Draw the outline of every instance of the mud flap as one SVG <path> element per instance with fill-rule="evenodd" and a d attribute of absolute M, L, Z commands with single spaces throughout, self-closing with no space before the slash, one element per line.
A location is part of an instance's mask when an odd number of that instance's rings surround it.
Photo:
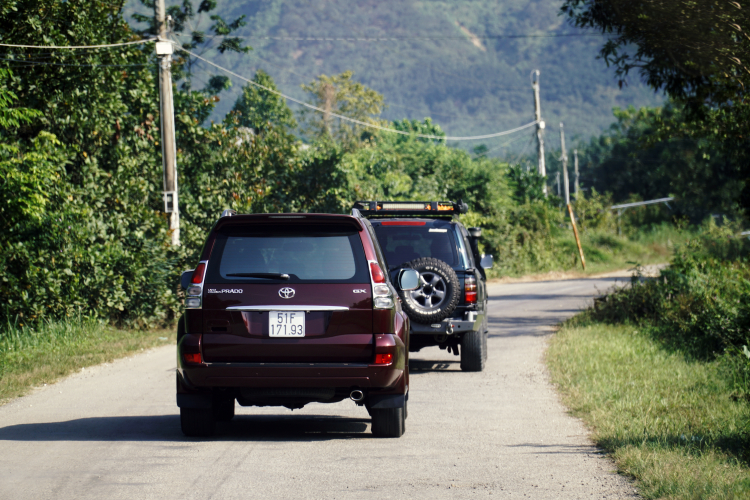
<path fill-rule="evenodd" d="M 209 394 L 181 394 L 177 393 L 177 406 L 181 408 L 186 408 L 207 409 L 212 408 L 212 396 Z"/>
<path fill-rule="evenodd" d="M 382 395 L 372 394 L 368 396 L 366 405 L 370 408 L 375 409 L 398 408 L 403 408 L 408 397 L 408 393 L 406 394 L 396 394 Z"/>

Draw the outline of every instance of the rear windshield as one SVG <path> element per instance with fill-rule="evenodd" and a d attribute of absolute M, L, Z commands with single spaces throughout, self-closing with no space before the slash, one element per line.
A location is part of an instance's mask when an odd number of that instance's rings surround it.
<path fill-rule="evenodd" d="M 260 226 L 248 229 L 235 229 L 219 233 L 209 260 L 207 283 L 238 283 L 247 282 L 274 283 L 302 283 L 306 282 L 325 283 L 369 283 L 365 256 L 359 236 L 355 231 L 333 227 L 297 226 L 272 228 Z M 263 277 L 245 276 L 249 274 L 263 274 L 267 275 L 284 274 L 289 275 L 289 280 L 271 276 Z"/>
<path fill-rule="evenodd" d="M 405 263 L 419 258 L 428 257 L 436 258 L 447 263 L 453 268 L 459 265 L 454 234 L 450 227 L 406 226 L 385 226 L 377 224 L 374 228 L 380 244 L 390 268 L 397 267 Z"/>

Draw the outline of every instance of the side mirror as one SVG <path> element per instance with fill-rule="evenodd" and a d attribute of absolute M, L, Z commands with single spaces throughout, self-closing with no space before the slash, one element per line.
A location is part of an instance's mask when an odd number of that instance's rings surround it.
<path fill-rule="evenodd" d="M 490 254 L 482 254 L 480 265 L 483 269 L 490 269 L 492 268 L 494 263 L 493 256 Z"/>
<path fill-rule="evenodd" d="M 416 270 L 412 269 L 400 269 L 397 279 L 397 284 L 402 291 L 407 291 L 416 290 L 419 286 L 419 279 L 420 275 Z"/>
<path fill-rule="evenodd" d="M 192 270 L 185 271 L 182 273 L 181 278 L 181 285 L 183 289 L 183 290 L 187 290 L 191 283 L 192 277 L 194 270 L 190 269 Z"/>
<path fill-rule="evenodd" d="M 482 232 L 482 228 L 476 227 L 472 227 L 467 229 L 469 234 L 471 237 L 476 239 L 481 238 Z"/>

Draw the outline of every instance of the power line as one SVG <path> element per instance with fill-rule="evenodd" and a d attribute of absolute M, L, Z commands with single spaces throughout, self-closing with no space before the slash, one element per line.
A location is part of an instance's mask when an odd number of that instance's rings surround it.
<path fill-rule="evenodd" d="M 150 66 L 153 64 L 72 64 L 56 63 L 37 61 L 29 61 L 14 59 L 0 58 L 0 60 L 16 64 L 22 66 L 54 66 L 77 67 L 137 67 Z"/>
<path fill-rule="evenodd" d="M 22 48 L 43 49 L 69 49 L 73 50 L 80 49 L 85 49 L 108 48 L 147 43 L 157 41 L 157 38 L 152 38 L 148 39 L 128 42 L 123 42 L 111 44 L 90 45 L 78 46 L 44 46 L 26 45 L 6 44 L 0 43 L 0 47 Z"/>
<path fill-rule="evenodd" d="M 300 36 L 296 37 L 290 36 L 252 36 L 230 35 L 216 35 L 213 37 L 222 36 L 234 38 L 282 41 L 364 41 L 368 42 L 391 41 L 416 40 L 467 40 L 469 36 L 429 36 L 395 37 L 306 37 Z M 526 35 L 497 35 L 475 36 L 471 38 L 484 39 L 507 39 L 530 38 L 546 38 L 567 37 L 590 36 L 604 36 L 607 34 L 595 33 L 560 33 L 556 34 Z M 192 37 L 192 35 L 181 33 L 172 33 L 177 36 L 188 37 Z"/>
<path fill-rule="evenodd" d="M 458 141 L 481 140 L 508 135 L 528 128 L 537 124 L 538 120 L 529 123 L 511 130 L 478 136 L 458 137 L 429 135 L 406 132 L 397 130 L 358 120 L 331 112 L 302 101 L 295 99 L 280 92 L 266 87 L 206 59 L 174 43 L 175 48 L 182 51 L 231 75 L 266 91 L 306 107 L 329 115 L 350 122 L 369 128 L 395 133 L 403 135 L 435 140 Z"/>

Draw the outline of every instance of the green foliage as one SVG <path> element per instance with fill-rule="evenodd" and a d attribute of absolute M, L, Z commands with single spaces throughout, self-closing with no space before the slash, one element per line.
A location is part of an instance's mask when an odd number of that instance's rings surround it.
<path fill-rule="evenodd" d="M 597 301 L 595 309 L 586 314 L 592 320 L 613 323 L 633 322 L 648 328 L 652 335 L 672 347 L 683 351 L 694 357 L 710 359 L 730 348 L 740 348 L 750 344 L 750 269 L 747 258 L 750 253 L 750 245 L 746 239 L 736 239 L 734 228 L 710 228 L 677 250 L 669 268 L 663 270 L 660 277 L 652 280 L 642 280 L 635 276 L 630 287 L 611 294 Z"/>
<path fill-rule="evenodd" d="M 615 66 L 618 76 L 623 78 L 636 67 L 654 89 L 664 89 L 674 98 L 692 101 L 697 106 L 731 106 L 745 96 L 750 70 L 747 62 L 750 57 L 750 38 L 743 36 L 743 27 L 750 25 L 750 14 L 736 2 L 717 2 L 710 0 L 653 0 L 648 2 L 627 0 L 566 0 L 560 11 L 579 27 L 590 27 L 612 35 L 601 48 L 600 55 L 607 63 Z"/>
<path fill-rule="evenodd" d="M 17 145 L 0 144 L 0 196 L 1 201 L 0 210 L 0 230 L 11 231 L 23 225 L 41 221 L 45 214 L 45 209 L 48 205 L 53 187 L 65 173 L 65 166 L 68 160 L 68 156 L 57 139 L 47 132 L 42 132 L 34 140 L 30 149 L 22 152 Z"/>
<path fill-rule="evenodd" d="M 521 204 L 534 202 L 544 200 L 544 194 L 543 190 L 545 179 L 535 170 L 524 168 L 519 164 L 511 166 L 508 170 L 508 177 L 513 199 L 517 203 Z"/>
<path fill-rule="evenodd" d="M 688 216 L 695 224 L 711 213 L 719 213 L 735 218 L 742 215 L 744 203 L 740 200 L 748 187 L 744 179 L 742 154 L 733 151 L 720 140 L 697 137 L 686 132 L 692 127 L 683 109 L 675 104 L 663 108 L 614 110 L 617 121 L 608 132 L 578 148 L 581 167 L 581 183 L 588 189 L 595 189 L 601 193 L 612 193 L 612 201 L 622 203 L 636 199 L 649 200 L 673 195 L 677 198 L 671 205 L 673 212 L 665 206 L 631 209 L 626 212 L 629 217 L 637 215 L 646 223 L 657 223 L 675 217 Z"/>
<path fill-rule="evenodd" d="M 251 129 L 257 134 L 263 134 L 269 127 L 280 127 L 286 131 L 298 127 L 291 111 L 281 97 L 252 84 L 246 84 L 242 90 L 242 94 L 237 100 L 232 110 L 225 120 L 228 125 L 233 126 L 247 127 Z M 262 70 L 258 70 L 253 78 L 253 82 L 266 88 L 276 91 L 277 87 L 269 75 Z"/>
<path fill-rule="evenodd" d="M 6 68 L 0 68 L 0 130 L 12 127 L 18 127 L 22 123 L 31 123 L 34 118 L 41 116 L 41 113 L 37 110 L 25 108 L 13 108 L 12 106 L 18 98 L 16 94 L 11 91 L 7 88 L 7 82 L 12 79 L 13 74 L 11 70 Z"/>
<path fill-rule="evenodd" d="M 191 51 L 204 46 L 208 40 L 219 40 L 213 49 L 220 53 L 248 53 L 252 48 L 243 45 L 243 39 L 232 35 L 246 25 L 245 16 L 240 16 L 230 22 L 214 12 L 218 3 L 214 0 L 202 0 L 196 9 L 193 0 L 182 0 L 181 5 L 170 5 L 167 1 L 168 30 L 181 41 L 180 46 Z M 131 13 L 132 18 L 146 27 L 134 30 L 138 35 L 150 38 L 159 34 L 154 14 L 154 0 L 139 0 L 140 5 L 130 5 L 137 10 Z M 177 51 L 173 58 L 172 69 L 173 77 L 181 81 L 181 88 L 187 91 L 191 90 L 194 73 L 194 58 L 181 51 Z M 216 93 L 229 88 L 231 84 L 226 77 L 211 77 L 206 89 L 211 93 Z"/>
<path fill-rule="evenodd" d="M 326 112 L 322 113 L 308 108 L 302 109 L 300 113 L 301 120 L 305 134 L 315 139 L 330 138 L 349 147 L 355 147 L 360 141 L 365 140 L 371 136 L 370 130 L 360 125 L 333 117 L 330 113 L 342 115 L 369 124 L 379 124 L 378 117 L 383 109 L 383 96 L 377 92 L 352 79 L 353 71 L 346 71 L 338 75 L 331 76 L 321 75 L 308 84 L 302 85 L 302 89 L 312 96 L 312 104 Z"/>
<path fill-rule="evenodd" d="M 610 208 L 613 204 L 611 194 L 601 194 L 593 187 L 589 196 L 580 195 L 573 204 L 579 230 L 584 233 L 590 230 L 608 231 L 615 232 L 617 223 L 613 212 Z M 640 227 L 632 225 L 628 224 L 629 227 Z"/>
<path fill-rule="evenodd" d="M 686 213 L 696 220 L 706 215 L 706 211 L 717 210 L 735 217 L 740 207 L 746 211 L 750 208 L 750 156 L 750 104 L 747 99 L 747 89 L 750 82 L 750 39 L 745 32 L 750 21 L 750 13 L 737 2 L 717 2 L 710 0 L 660 0 L 647 2 L 624 0 L 565 0 L 561 10 L 576 26 L 592 28 L 611 35 L 601 48 L 600 55 L 607 63 L 613 65 L 622 82 L 630 70 L 637 69 L 655 90 L 663 90 L 676 104 L 676 110 L 667 110 L 667 116 L 660 116 L 660 110 L 650 110 L 641 120 L 651 136 L 649 151 L 633 154 L 626 170 L 618 170 L 633 178 L 659 182 L 664 189 L 668 184 L 685 203 Z M 655 174 L 640 175 L 648 166 L 631 165 L 634 161 L 648 156 L 662 164 L 651 166 Z M 649 186 L 644 186 L 638 193 L 645 197 Z"/>

